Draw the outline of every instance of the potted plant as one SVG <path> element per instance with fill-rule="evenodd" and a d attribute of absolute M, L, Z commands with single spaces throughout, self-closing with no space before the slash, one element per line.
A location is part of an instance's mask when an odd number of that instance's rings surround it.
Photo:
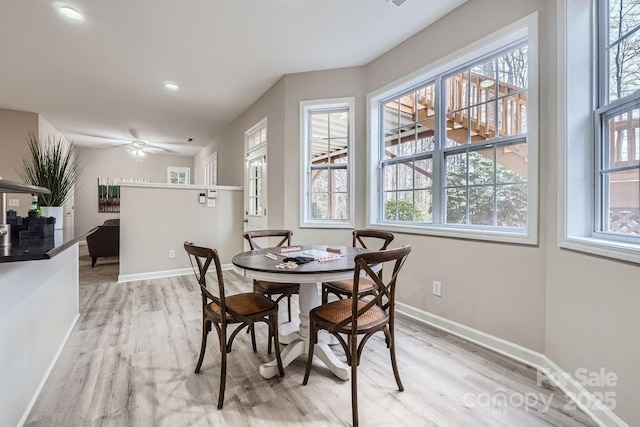
<path fill-rule="evenodd" d="M 74 156 L 72 145 L 63 136 L 49 135 L 44 143 L 40 142 L 34 133 L 28 133 L 29 155 L 23 159 L 16 170 L 26 184 L 44 187 L 50 190 L 52 194 L 38 194 L 38 200 L 44 216 L 54 216 L 56 220 L 55 229 L 62 229 L 64 218 L 62 205 L 69 199 L 76 183 L 83 172 L 83 168 L 78 157 Z"/>

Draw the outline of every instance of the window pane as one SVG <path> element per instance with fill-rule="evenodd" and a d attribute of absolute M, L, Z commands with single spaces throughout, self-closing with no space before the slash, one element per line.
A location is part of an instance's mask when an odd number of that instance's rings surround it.
<path fill-rule="evenodd" d="M 383 174 L 383 191 L 395 190 L 397 187 L 397 167 L 396 163 L 391 165 L 383 165 L 382 176 Z"/>
<path fill-rule="evenodd" d="M 432 184 L 433 159 L 424 159 L 415 161 L 414 176 L 416 189 L 422 189 L 431 188 Z"/>
<path fill-rule="evenodd" d="M 455 186 L 467 186 L 467 153 L 457 153 L 459 154 L 448 155 L 445 157 L 446 167 L 446 186 L 450 187 Z"/>
<path fill-rule="evenodd" d="M 348 160 L 348 152 L 347 154 L 348 140 L 345 138 L 332 138 L 329 142 L 329 149 L 331 154 L 330 163 L 346 163 Z"/>
<path fill-rule="evenodd" d="M 397 189 L 413 189 L 413 161 L 405 162 L 397 165 L 398 170 L 398 174 Z"/>
<path fill-rule="evenodd" d="M 413 222 L 414 220 L 413 191 L 399 191 L 397 194 L 397 207 L 398 221 L 409 222 Z"/>
<path fill-rule="evenodd" d="M 469 188 L 469 223 L 479 225 L 493 225 L 494 209 L 494 186 L 481 186 Z"/>
<path fill-rule="evenodd" d="M 608 219 L 603 226 L 608 227 L 605 231 L 627 235 L 631 235 L 636 236 L 640 235 L 640 168 L 631 170 L 617 172 L 606 175 L 604 190 L 606 204 L 609 206 Z"/>
<path fill-rule="evenodd" d="M 332 169 L 330 172 L 331 179 L 330 186 L 331 191 L 336 192 L 348 192 L 348 175 L 346 169 Z"/>
<path fill-rule="evenodd" d="M 415 126 L 410 127 L 401 129 L 400 134 L 400 138 L 397 153 L 398 156 L 406 156 L 414 154 L 415 140 Z"/>
<path fill-rule="evenodd" d="M 497 226 L 518 227 L 522 228 L 526 226 L 527 216 L 527 184 L 517 184 L 515 185 L 501 185 L 497 187 Z"/>
<path fill-rule="evenodd" d="M 391 159 L 397 157 L 398 153 L 398 140 L 400 137 L 397 130 L 385 134 L 385 146 L 383 156 L 384 159 Z"/>
<path fill-rule="evenodd" d="M 329 186 L 328 177 L 329 177 L 327 169 L 315 169 L 311 171 L 311 191 L 315 193 L 320 192 L 329 192 Z"/>
<path fill-rule="evenodd" d="M 495 98 L 496 85 L 496 62 L 493 58 L 492 60 L 473 66 L 471 70 L 472 92 L 472 104 L 475 104 L 487 101 Z"/>
<path fill-rule="evenodd" d="M 414 94 L 412 93 L 404 96 L 400 98 L 400 125 L 401 127 L 409 125 L 416 122 L 416 114 L 414 98 Z"/>
<path fill-rule="evenodd" d="M 640 24 L 640 13 L 637 0 L 609 0 L 609 27 L 609 44 L 611 44 L 630 32 Z"/>
<path fill-rule="evenodd" d="M 485 149 L 468 153 L 468 175 L 469 185 L 495 183 L 495 174 L 494 149 L 493 147 Z"/>
<path fill-rule="evenodd" d="M 495 137 L 495 114 L 496 102 L 490 102 L 481 104 L 471 107 L 471 141 L 476 142 L 490 139 Z"/>
<path fill-rule="evenodd" d="M 447 114 L 446 127 L 446 136 L 447 142 L 446 147 L 452 147 L 469 142 L 468 122 L 469 118 L 468 116 L 469 112 L 468 110 L 462 110 L 454 113 Z"/>
<path fill-rule="evenodd" d="M 527 46 L 525 45 L 502 55 L 497 58 L 498 74 L 498 86 L 499 96 L 504 96 L 516 91 L 528 88 L 528 65 Z"/>
<path fill-rule="evenodd" d="M 416 153 L 421 153 L 433 151 L 435 148 L 435 140 L 434 136 L 435 130 L 435 123 L 434 119 L 428 119 L 417 124 L 417 131 L 416 148 L 415 146 Z"/>
<path fill-rule="evenodd" d="M 435 116 L 435 84 L 431 84 L 417 90 L 416 95 L 417 120 L 423 120 Z"/>
<path fill-rule="evenodd" d="M 384 220 L 391 221 L 397 221 L 397 213 L 396 192 L 383 192 L 384 204 Z"/>
<path fill-rule="evenodd" d="M 445 95 L 447 112 L 454 111 L 468 106 L 469 70 L 465 70 L 447 78 L 445 82 Z"/>
<path fill-rule="evenodd" d="M 466 219 L 467 193 L 467 188 L 450 188 L 446 190 L 446 223 L 451 224 L 466 224 Z"/>
<path fill-rule="evenodd" d="M 330 219 L 348 219 L 347 198 L 347 193 L 331 193 L 331 205 Z"/>
<path fill-rule="evenodd" d="M 527 177 L 528 153 L 528 148 L 526 143 L 520 143 L 496 147 L 497 159 L 497 174 L 496 178 L 498 183 L 509 183 L 526 181 Z"/>
<path fill-rule="evenodd" d="M 606 133 L 605 138 L 608 139 L 609 149 L 605 154 L 609 156 L 608 167 L 612 168 L 636 165 L 640 164 L 640 138 L 638 138 L 640 126 L 640 109 L 636 108 L 629 111 L 623 112 L 615 116 L 608 118 L 606 124 Z"/>
<path fill-rule="evenodd" d="M 509 136 L 522 134 L 527 132 L 526 113 L 527 97 L 526 93 L 499 99 L 498 103 L 499 109 L 498 115 L 499 119 L 499 132 L 500 136 Z"/>
<path fill-rule="evenodd" d="M 432 192 L 431 188 L 426 190 L 414 191 L 415 203 L 415 222 L 432 223 Z"/>
<path fill-rule="evenodd" d="M 384 104 L 383 111 L 383 115 L 384 129 L 385 133 L 391 130 L 397 129 L 399 126 L 398 107 L 399 105 L 398 100 L 392 100 Z"/>
<path fill-rule="evenodd" d="M 330 138 L 346 138 L 348 134 L 348 111 L 340 111 L 338 112 L 330 113 L 329 117 L 330 123 Z"/>
<path fill-rule="evenodd" d="M 311 210 L 311 217 L 314 219 L 327 219 L 328 211 L 328 193 L 312 193 L 311 202 L 312 203 Z"/>

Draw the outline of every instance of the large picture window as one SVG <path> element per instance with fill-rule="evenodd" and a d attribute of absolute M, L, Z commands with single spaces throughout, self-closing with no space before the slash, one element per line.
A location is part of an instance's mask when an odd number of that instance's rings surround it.
<path fill-rule="evenodd" d="M 640 242 L 640 1 L 624 0 L 599 0 L 598 5 L 599 50 L 598 61 L 598 107 L 595 114 L 598 146 L 596 160 L 596 199 L 595 231 L 602 237 L 607 238 Z"/>
<path fill-rule="evenodd" d="M 301 123 L 303 147 L 302 152 L 303 159 L 302 200 L 303 200 L 301 216 L 302 220 L 301 226 L 332 227 L 353 226 L 352 161 L 351 151 L 353 136 L 353 98 L 301 102 Z"/>
<path fill-rule="evenodd" d="M 505 36 L 481 43 L 446 64 L 427 71 L 422 75 L 370 96 L 372 144 L 378 145 L 370 157 L 370 191 L 373 196 L 370 207 L 370 224 L 380 227 L 415 230 L 428 233 L 506 241 L 535 242 L 537 238 L 535 226 L 537 203 L 537 131 L 531 133 L 531 127 L 537 129 L 537 104 L 537 98 L 532 105 L 531 70 L 536 66 L 532 59 L 527 29 L 522 29 Z"/>

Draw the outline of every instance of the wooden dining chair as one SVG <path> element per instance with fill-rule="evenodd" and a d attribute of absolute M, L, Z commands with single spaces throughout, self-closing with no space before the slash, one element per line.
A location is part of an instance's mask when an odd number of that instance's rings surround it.
<path fill-rule="evenodd" d="M 315 345 L 318 341 L 318 331 L 323 329 L 335 336 L 344 349 L 351 372 L 353 427 L 358 426 L 357 390 L 357 370 L 364 345 L 373 334 L 382 331 L 388 343 L 394 376 L 399 390 L 404 390 L 399 374 L 396 359 L 394 334 L 395 292 L 398 275 L 407 257 L 411 251 L 411 245 L 399 248 L 367 253 L 357 255 L 354 260 L 355 264 L 352 295 L 357 295 L 361 272 L 376 284 L 378 291 L 375 296 L 367 301 L 357 298 L 341 299 L 312 309 L 309 316 L 310 332 L 308 355 L 303 385 L 307 384 L 311 369 Z M 387 262 L 394 262 L 393 272 L 388 282 L 384 283 L 382 279 L 373 269 L 377 265 Z M 362 338 L 358 345 L 358 338 L 361 334 Z"/>
<path fill-rule="evenodd" d="M 184 247 L 187 253 L 201 290 L 203 319 L 201 348 L 199 357 L 194 373 L 199 373 L 205 353 L 207 341 L 207 336 L 213 324 L 218 334 L 221 354 L 221 369 L 218 402 L 218 410 L 223 408 L 226 377 L 227 353 L 231 352 L 232 343 L 237 334 L 245 327 L 253 328 L 255 322 L 266 322 L 269 327 L 269 346 L 273 338 L 278 368 L 280 376 L 284 376 L 284 372 L 280 352 L 278 337 L 278 305 L 270 299 L 256 293 L 243 293 L 225 296 L 224 281 L 219 256 L 215 249 L 196 246 L 186 241 Z M 217 297 L 207 288 L 206 274 L 212 262 L 217 273 L 218 291 Z M 227 327 L 231 324 L 239 324 L 231 334 L 227 341 Z M 252 336 L 253 351 L 256 351 L 254 334 Z"/>
<path fill-rule="evenodd" d="M 353 230 L 352 247 L 360 246 L 366 249 L 385 250 L 394 239 L 394 235 L 388 232 L 375 230 Z M 326 282 L 322 283 L 322 303 L 326 304 L 328 301 L 329 294 L 334 294 L 340 299 L 345 297 L 350 298 L 353 294 L 353 283 L 351 279 L 338 281 Z M 376 291 L 374 281 L 361 278 L 358 289 L 356 288 L 358 297 L 375 294 Z M 378 242 L 378 248 L 371 248 L 367 247 L 367 242 L 370 246 Z M 378 276 L 382 277 L 382 271 L 381 269 Z"/>
<path fill-rule="evenodd" d="M 292 295 L 299 294 L 299 283 L 283 283 L 259 280 L 253 280 L 253 290 L 270 298 L 276 297 L 275 302 L 279 303 L 283 298 L 287 297 L 288 321 L 291 322 L 291 299 Z M 248 242 L 251 250 L 263 249 L 257 240 L 264 242 L 264 239 L 275 237 L 282 239 L 275 246 L 280 247 L 284 245 L 291 246 L 291 238 L 293 234 L 291 230 L 256 230 L 243 233 L 243 236 Z"/>

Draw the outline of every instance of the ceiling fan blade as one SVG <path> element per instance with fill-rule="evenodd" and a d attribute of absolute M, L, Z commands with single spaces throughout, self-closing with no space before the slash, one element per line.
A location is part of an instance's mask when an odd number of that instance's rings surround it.
<path fill-rule="evenodd" d="M 166 152 L 167 150 L 163 148 L 152 146 L 148 146 L 148 145 L 143 148 L 143 151 L 150 153 L 157 153 Z"/>

